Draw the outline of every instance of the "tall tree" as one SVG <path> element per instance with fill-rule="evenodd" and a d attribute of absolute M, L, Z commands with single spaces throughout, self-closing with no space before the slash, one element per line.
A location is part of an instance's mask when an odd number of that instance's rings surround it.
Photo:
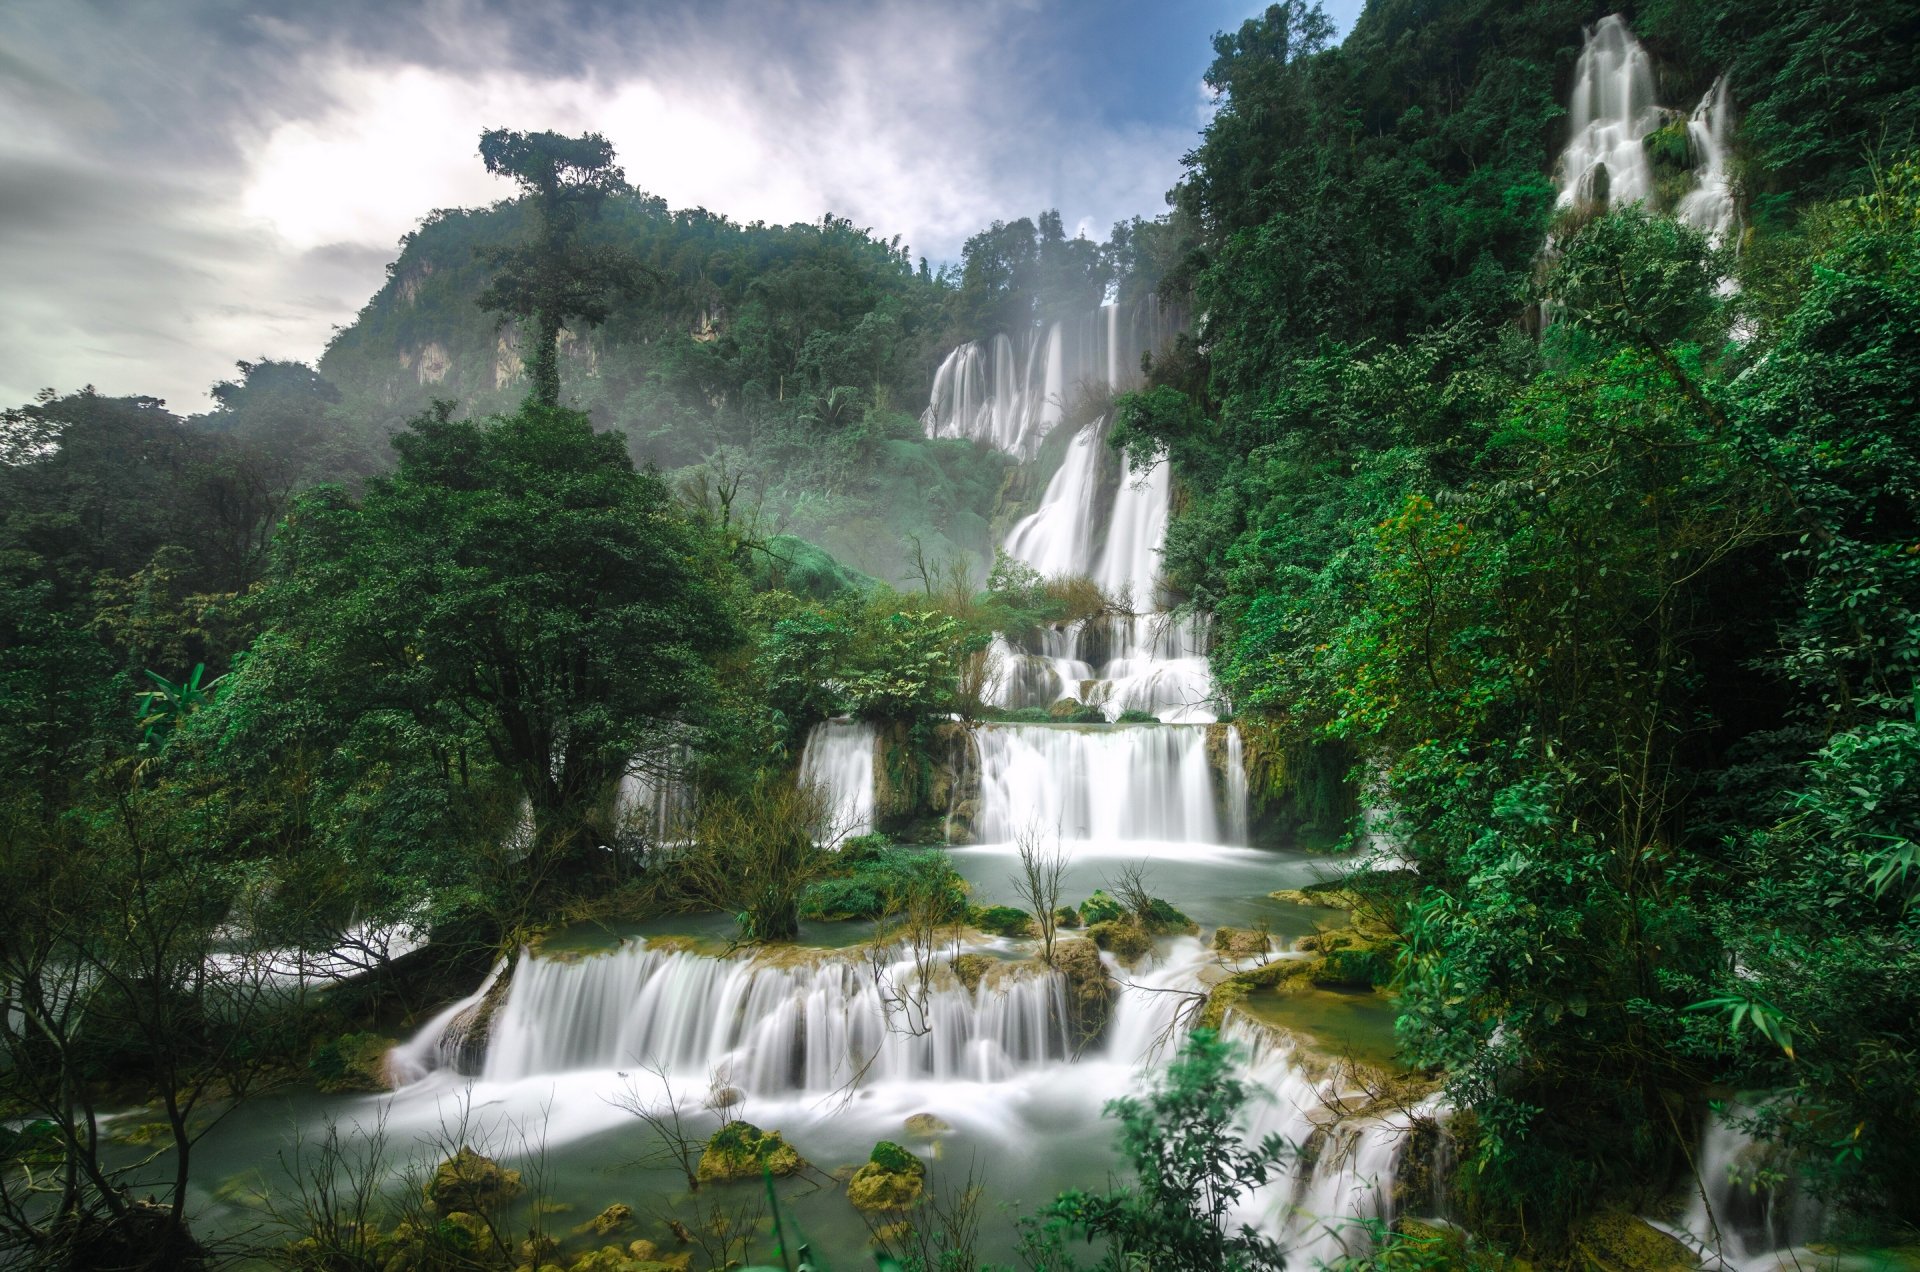
<path fill-rule="evenodd" d="M 608 316 L 614 298 L 638 280 L 642 267 L 637 257 L 625 249 L 582 241 L 581 227 L 597 218 L 608 197 L 629 192 L 622 169 L 616 165 L 611 144 L 599 133 L 568 137 L 551 132 L 525 133 L 496 128 L 481 135 L 480 153 L 488 172 L 513 179 L 529 197 L 532 221 L 529 239 L 519 245 L 483 250 L 482 255 L 498 272 L 479 300 L 484 309 L 532 322 L 533 342 L 527 358 L 531 401 L 546 408 L 559 405 L 558 349 L 560 330 L 572 318 L 596 325 Z"/>

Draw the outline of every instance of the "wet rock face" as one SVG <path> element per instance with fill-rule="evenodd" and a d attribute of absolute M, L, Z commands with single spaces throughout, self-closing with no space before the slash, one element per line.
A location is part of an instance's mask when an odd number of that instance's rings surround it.
<path fill-rule="evenodd" d="M 1272 949 L 1273 942 L 1266 932 L 1222 926 L 1215 931 L 1212 941 L 1212 949 L 1231 958 L 1253 957 L 1267 953 Z"/>
<path fill-rule="evenodd" d="M 1083 938 L 1058 941 L 1054 950 L 1054 965 L 1065 979 L 1069 1029 L 1076 1051 L 1084 1051 L 1101 1038 L 1112 1016 L 1114 992 L 1113 982 L 1094 942 Z"/>

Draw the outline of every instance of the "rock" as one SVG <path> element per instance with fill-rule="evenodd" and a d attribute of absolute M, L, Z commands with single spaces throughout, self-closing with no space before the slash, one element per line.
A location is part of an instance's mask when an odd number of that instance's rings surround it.
<path fill-rule="evenodd" d="M 905 1130 L 911 1136 L 918 1138 L 927 1138 L 952 1133 L 953 1126 L 935 1114 L 922 1112 L 911 1115 L 905 1119 Z"/>
<path fill-rule="evenodd" d="M 497 1209 L 509 1203 L 523 1191 L 520 1171 L 503 1168 L 491 1159 L 463 1145 L 455 1155 L 438 1166 L 424 1188 L 425 1197 L 431 1208 L 443 1216 L 458 1212 L 481 1213 Z"/>
<path fill-rule="evenodd" d="M 1152 937 L 1141 927 L 1131 922 L 1117 920 L 1094 923 L 1087 930 L 1087 935 L 1099 948 L 1113 953 L 1125 963 L 1131 964 L 1150 953 L 1153 947 Z"/>
<path fill-rule="evenodd" d="M 848 1183 L 848 1198 L 855 1207 L 865 1212 L 880 1212 L 905 1209 L 916 1203 L 924 1193 L 926 1168 L 920 1159 L 898 1145 L 888 1141 L 880 1141 L 875 1147 L 868 1162 L 858 1169 Z"/>
<path fill-rule="evenodd" d="M 540 1266 L 550 1262 L 559 1245 L 558 1239 L 543 1233 L 535 1233 L 519 1244 L 519 1255 L 523 1264 L 530 1267 Z"/>
<path fill-rule="evenodd" d="M 956 955 L 951 962 L 951 969 L 969 993 L 976 992 L 983 978 L 990 969 L 995 960 L 988 956 L 974 953 Z"/>
<path fill-rule="evenodd" d="M 1114 989 L 1111 977 L 1095 943 L 1085 938 L 1076 938 L 1057 942 L 1054 948 L 1054 966 L 1065 977 L 1069 1029 L 1077 1051 L 1083 1051 L 1099 1039 L 1111 1018 Z"/>
<path fill-rule="evenodd" d="M 585 1234 L 590 1232 L 595 1235 L 604 1236 L 609 1235 L 628 1225 L 633 1219 L 633 1209 L 624 1203 L 613 1203 L 586 1223 L 574 1228 L 575 1234 Z"/>
<path fill-rule="evenodd" d="M 1656 1229 L 1639 1217 L 1620 1212 L 1607 1212 L 1592 1216 L 1582 1223 L 1574 1237 L 1574 1248 L 1587 1262 L 1588 1266 L 1608 1272 L 1691 1272 L 1699 1267 L 1698 1262 L 1682 1243 Z"/>
<path fill-rule="evenodd" d="M 1068 696 L 1059 699 L 1049 706 L 1048 715 L 1055 720 L 1072 720 L 1084 713 L 1085 709 L 1084 704 L 1074 697 Z"/>
<path fill-rule="evenodd" d="M 670 1272 L 676 1265 L 661 1260 L 636 1258 L 631 1252 L 616 1245 L 608 1245 L 577 1257 L 570 1266 L 570 1272 Z"/>
<path fill-rule="evenodd" d="M 1216 929 L 1212 941 L 1212 949 L 1233 958 L 1251 957 L 1267 953 L 1272 947 L 1271 937 L 1265 932 L 1223 926 Z"/>
<path fill-rule="evenodd" d="M 1062 928 L 1078 928 L 1082 926 L 1082 919 L 1080 913 L 1071 906 L 1063 906 L 1055 909 L 1055 918 L 1056 926 Z"/>
<path fill-rule="evenodd" d="M 317 1089 L 328 1094 L 377 1091 L 389 1089 L 394 1085 L 387 1072 L 387 1054 L 396 1044 L 394 1039 L 371 1033 L 355 1033 L 341 1036 L 317 1047 L 308 1063 Z"/>
<path fill-rule="evenodd" d="M 733 1121 L 723 1125 L 708 1142 L 699 1161 L 696 1174 L 699 1181 L 710 1182 L 760 1178 L 764 1170 L 781 1177 L 794 1174 L 806 1165 L 796 1150 L 786 1143 L 778 1131 L 764 1132 L 745 1121 Z"/>
<path fill-rule="evenodd" d="M 1126 912 L 1120 903 L 1102 890 L 1097 890 L 1078 908 L 1083 922 L 1090 927 L 1101 923 L 1118 921 L 1124 917 Z"/>

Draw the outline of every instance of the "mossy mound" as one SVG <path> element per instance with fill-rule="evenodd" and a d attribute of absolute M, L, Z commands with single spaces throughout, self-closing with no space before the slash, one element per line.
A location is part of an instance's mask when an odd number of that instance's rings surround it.
<path fill-rule="evenodd" d="M 1032 916 L 1025 911 L 1014 907 L 997 905 L 988 907 L 973 907 L 969 912 L 969 921 L 981 930 L 997 935 L 1013 938 L 1032 936 L 1034 927 Z"/>
<path fill-rule="evenodd" d="M 1057 927 L 1068 928 L 1078 928 L 1082 926 L 1082 915 L 1072 906 L 1063 906 L 1056 909 L 1054 913 Z"/>
<path fill-rule="evenodd" d="M 1201 1027 L 1219 1029 L 1228 1011 L 1255 991 L 1268 989 L 1289 992 L 1306 988 L 1312 984 L 1311 976 L 1316 960 L 1302 959 L 1278 959 L 1230 976 L 1213 986 L 1196 1024 Z"/>
<path fill-rule="evenodd" d="M 634 1212 L 630 1206 L 622 1203 L 613 1203 L 586 1223 L 574 1228 L 575 1233 L 583 1235 L 589 1233 L 600 1236 L 607 1236 L 629 1225 L 632 1221 Z"/>
<path fill-rule="evenodd" d="M 995 960 L 989 956 L 973 953 L 956 955 L 951 961 L 950 968 L 966 990 L 970 993 L 976 992 L 982 980 L 991 968 Z"/>
<path fill-rule="evenodd" d="M 951 1124 L 934 1114 L 924 1112 L 911 1115 L 904 1120 L 904 1128 L 908 1135 L 918 1138 L 931 1138 L 952 1133 L 953 1128 Z"/>
<path fill-rule="evenodd" d="M 307 1066 L 317 1089 L 329 1094 L 381 1091 L 391 1087 L 386 1068 L 387 1054 L 396 1044 L 394 1039 L 371 1033 L 352 1033 L 328 1041 L 315 1048 Z"/>
<path fill-rule="evenodd" d="M 1101 923 L 1119 921 L 1127 913 L 1120 903 L 1103 890 L 1096 890 L 1078 909 L 1085 924 L 1092 926 Z"/>
<path fill-rule="evenodd" d="M 736 1120 L 723 1125 L 708 1142 L 699 1161 L 696 1173 L 699 1182 L 713 1182 L 760 1178 L 764 1170 L 782 1178 L 797 1173 L 806 1164 L 794 1148 L 785 1142 L 779 1131 L 766 1132 L 746 1122 Z"/>
<path fill-rule="evenodd" d="M 1111 1017 L 1114 992 L 1112 980 L 1094 942 L 1083 937 L 1057 942 L 1054 948 L 1054 966 L 1065 977 L 1069 1030 L 1077 1051 L 1086 1049 L 1101 1037 Z"/>
<path fill-rule="evenodd" d="M 497 1162 L 463 1145 L 455 1155 L 438 1165 L 424 1188 L 425 1197 L 431 1209 L 444 1217 L 459 1213 L 483 1214 L 506 1206 L 523 1192 L 520 1171 L 502 1168 Z"/>
<path fill-rule="evenodd" d="M 877 1142 L 868 1162 L 857 1170 L 848 1182 L 848 1199 L 855 1207 L 866 1212 L 881 1212 L 906 1209 L 918 1202 L 924 1192 L 926 1171 L 924 1162 L 900 1146 L 888 1141 Z"/>
<path fill-rule="evenodd" d="M 1581 1224 L 1574 1235 L 1573 1250 L 1581 1265 L 1602 1272 L 1692 1272 L 1700 1266 L 1693 1254 L 1678 1240 L 1661 1232 L 1639 1217 L 1621 1212 L 1605 1212 L 1590 1217 Z"/>
<path fill-rule="evenodd" d="M 596 1250 L 580 1255 L 569 1265 L 568 1272 L 680 1272 L 688 1265 L 685 1257 L 676 1262 L 654 1257 L 637 1257 L 629 1247 L 625 1249 L 616 1245 L 608 1245 Z M 635 1241 L 634 1245 L 651 1249 L 651 1243 Z"/>
<path fill-rule="evenodd" d="M 1124 962 L 1130 964 L 1151 953 L 1153 946 L 1152 938 L 1145 929 L 1132 922 L 1116 920 L 1092 924 L 1087 930 L 1087 935 L 1099 948 L 1113 953 Z"/>
<path fill-rule="evenodd" d="M 1266 932 L 1222 926 L 1215 931 L 1212 940 L 1212 949 L 1231 958 L 1253 957 L 1267 953 L 1272 949 L 1272 940 Z"/>

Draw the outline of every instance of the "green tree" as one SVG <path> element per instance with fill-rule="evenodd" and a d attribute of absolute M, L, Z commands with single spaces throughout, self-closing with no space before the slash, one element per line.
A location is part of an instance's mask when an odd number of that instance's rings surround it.
<path fill-rule="evenodd" d="M 327 715 L 404 717 L 417 743 L 463 771 L 470 758 L 490 760 L 517 787 L 531 809 L 534 841 L 526 864 L 534 873 L 578 864 L 613 785 L 638 755 L 658 756 L 699 729 L 711 694 L 713 659 L 738 639 L 731 598 L 732 572 L 679 509 L 656 474 L 634 468 L 618 435 L 596 434 L 581 414 L 529 404 L 514 416 L 478 423 L 431 413 L 394 439 L 400 465 L 356 501 L 325 487 L 302 501 L 279 544 L 267 602 L 287 655 L 302 660 L 312 677 L 289 688 Z M 249 678 L 276 678 L 272 667 L 248 664 L 233 691 L 245 702 Z"/>
<path fill-rule="evenodd" d="M 529 241 L 514 246 L 486 249 L 484 258 L 497 272 L 479 300 L 487 310 L 531 321 L 533 329 L 528 365 L 530 402 L 550 409 L 559 406 L 559 339 L 562 328 L 573 318 L 597 325 L 608 317 L 617 294 L 633 286 L 640 276 L 639 260 L 629 251 L 584 240 L 582 226 L 596 218 L 609 197 L 628 192 L 623 172 L 615 163 L 611 143 L 596 133 L 571 138 L 550 132 L 524 133 L 496 128 L 481 135 L 480 153 L 488 172 L 513 179 L 530 199 L 533 213 Z"/>

